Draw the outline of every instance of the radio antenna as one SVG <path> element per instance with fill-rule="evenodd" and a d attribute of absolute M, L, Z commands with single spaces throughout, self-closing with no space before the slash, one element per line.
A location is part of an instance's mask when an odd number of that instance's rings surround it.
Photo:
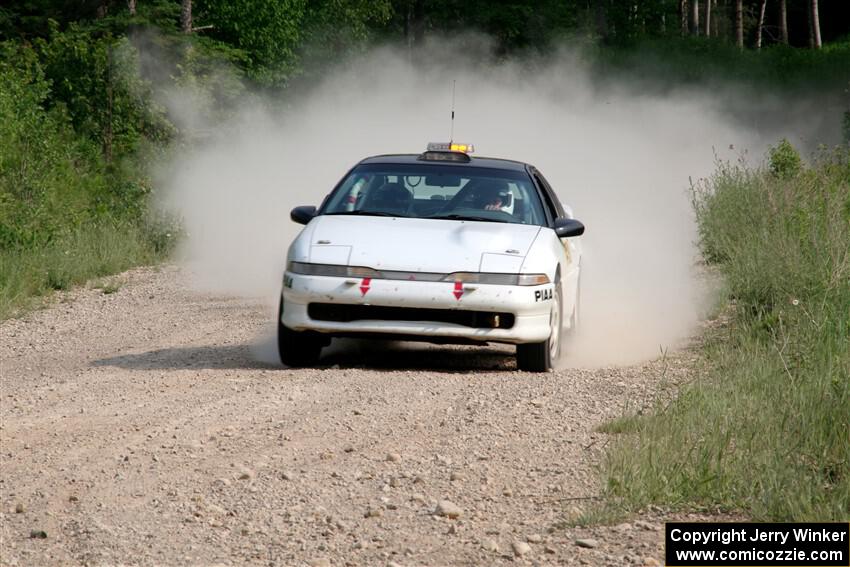
<path fill-rule="evenodd" d="M 453 131 L 455 115 L 455 92 L 456 80 L 453 80 L 452 96 L 451 113 L 451 118 L 450 141 L 450 147 L 453 140 Z"/>

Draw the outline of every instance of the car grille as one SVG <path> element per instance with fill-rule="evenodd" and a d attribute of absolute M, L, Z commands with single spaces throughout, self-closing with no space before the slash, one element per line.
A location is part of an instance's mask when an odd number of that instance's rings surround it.
<path fill-rule="evenodd" d="M 338 322 L 350 322 L 362 320 L 437 322 L 456 324 L 472 328 L 490 328 L 509 329 L 513 327 L 516 318 L 513 313 L 463 310 L 419 308 L 342 304 L 310 303 L 308 307 L 308 315 L 315 320 Z"/>

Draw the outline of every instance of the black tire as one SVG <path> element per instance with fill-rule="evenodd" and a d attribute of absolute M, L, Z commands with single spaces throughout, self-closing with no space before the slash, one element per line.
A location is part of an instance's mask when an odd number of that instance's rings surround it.
<path fill-rule="evenodd" d="M 553 369 L 560 357 L 561 352 L 562 310 L 562 287 L 559 279 L 555 287 L 552 309 L 550 315 L 550 335 L 547 340 L 537 343 L 519 344 L 516 351 L 517 365 L 519 370 L 531 372 L 547 372 Z"/>
<path fill-rule="evenodd" d="M 282 364 L 288 367 L 301 367 L 312 366 L 318 363 L 325 340 L 316 333 L 294 331 L 282 324 L 283 306 L 283 299 L 281 298 L 277 322 L 278 324 L 277 339 L 279 356 Z"/>

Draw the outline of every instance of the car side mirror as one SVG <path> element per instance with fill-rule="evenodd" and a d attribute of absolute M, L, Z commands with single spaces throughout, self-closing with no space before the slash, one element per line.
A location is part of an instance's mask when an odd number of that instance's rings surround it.
<path fill-rule="evenodd" d="M 555 220 L 554 229 L 557 237 L 561 238 L 579 236 L 585 232 L 585 225 L 576 219 L 562 217 Z"/>
<path fill-rule="evenodd" d="M 316 206 L 299 206 L 292 209 L 290 214 L 291 220 L 299 224 L 306 225 L 316 216 L 317 210 Z"/>

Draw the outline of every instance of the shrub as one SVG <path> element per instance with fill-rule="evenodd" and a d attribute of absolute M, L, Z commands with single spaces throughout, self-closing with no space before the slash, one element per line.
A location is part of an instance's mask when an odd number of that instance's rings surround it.
<path fill-rule="evenodd" d="M 800 172 L 802 164 L 800 156 L 796 150 L 787 139 L 782 139 L 778 145 L 769 149 L 769 167 L 774 176 L 785 179 L 796 176 Z"/>
<path fill-rule="evenodd" d="M 96 61 L 97 48 L 53 41 L 34 48 L 11 42 L 0 43 L 0 318 L 14 313 L 18 307 L 31 303 L 31 298 L 56 289 L 65 289 L 93 277 L 159 258 L 170 247 L 161 235 L 170 229 L 147 221 L 148 182 L 141 170 L 144 166 L 139 149 L 147 140 L 135 128 L 145 123 L 140 114 L 123 114 L 121 97 L 115 96 L 112 119 L 116 122 L 112 159 L 103 154 L 103 114 L 96 100 L 85 95 L 89 79 L 74 78 L 73 68 L 62 79 L 48 72 L 59 61 Z M 77 72 L 81 75 L 100 72 L 82 65 Z M 133 118 L 135 126 L 117 127 L 117 122 Z M 59 43 L 73 53 L 59 56 Z M 57 93 L 64 90 L 71 104 L 66 104 Z M 76 124 L 83 132 L 74 131 L 75 115 L 84 122 Z M 56 82 L 67 81 L 62 88 L 56 88 Z M 91 94 L 101 87 L 92 86 Z M 91 129 L 85 120 L 93 120 Z"/>

